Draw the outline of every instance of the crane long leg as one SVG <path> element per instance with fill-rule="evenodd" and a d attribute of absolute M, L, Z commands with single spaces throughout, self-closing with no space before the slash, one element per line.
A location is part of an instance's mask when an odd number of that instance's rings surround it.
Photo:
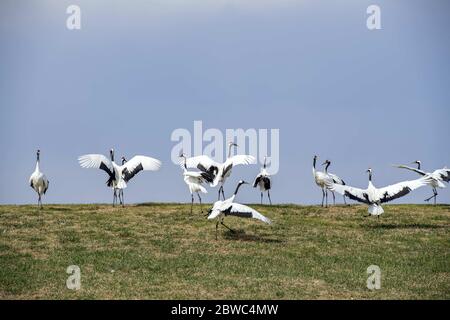
<path fill-rule="evenodd" d="M 117 192 L 115 188 L 114 187 L 113 196 L 113 208 L 115 206 L 116 202 Z"/>
<path fill-rule="evenodd" d="M 436 188 L 433 188 L 433 196 L 430 197 L 424 200 L 424 201 L 428 202 L 432 199 L 434 198 L 434 204 L 436 204 L 436 198 L 438 194 Z"/>
<path fill-rule="evenodd" d="M 327 209 L 328 205 L 328 192 L 325 188 L 326 205 L 325 206 Z"/>
<path fill-rule="evenodd" d="M 229 227 L 224 224 L 222 220 L 220 223 L 230 231 L 233 233 L 235 233 L 235 231 Z"/>
<path fill-rule="evenodd" d="M 263 192 L 261 192 L 261 206 L 263 203 Z"/>
<path fill-rule="evenodd" d="M 199 192 L 197 192 L 198 197 L 200 205 L 201 211 L 201 213 L 203 213 L 202 202 Z"/>
<path fill-rule="evenodd" d="M 218 191 L 218 200 L 220 200 L 220 197 L 222 186 L 221 186 Z"/>
<path fill-rule="evenodd" d="M 346 205 L 347 205 L 346 200 L 345 194 L 343 197 L 344 203 Z"/>
<path fill-rule="evenodd" d="M 331 192 L 333 196 L 333 205 L 336 205 L 335 199 L 335 195 L 334 191 L 331 191 Z"/>
<path fill-rule="evenodd" d="M 191 195 L 191 204 L 190 213 L 192 214 L 193 209 L 194 197 L 192 192 Z"/>
<path fill-rule="evenodd" d="M 222 187 L 222 192 L 223 200 L 225 200 L 225 198 L 223 186 Z"/>
<path fill-rule="evenodd" d="M 270 194 L 270 192 L 268 189 L 267 193 L 268 191 L 268 197 L 270 205 L 272 205 Z"/>
<path fill-rule="evenodd" d="M 121 202 L 123 208 L 124 206 L 124 192 L 122 188 L 120 191 L 121 198 Z"/>
<path fill-rule="evenodd" d="M 323 188 L 322 190 L 322 196 L 323 194 L 322 198 L 322 202 L 321 206 L 324 207 L 324 203 L 325 193 Z"/>
<path fill-rule="evenodd" d="M 219 220 L 217 220 L 216 225 L 216 234 L 215 237 L 216 235 L 216 239 L 217 241 L 218 230 Z"/>
<path fill-rule="evenodd" d="M 434 198 L 434 199 L 436 202 L 437 192 L 436 188 L 433 188 L 433 195 L 430 197 L 424 200 L 427 202 Z"/>

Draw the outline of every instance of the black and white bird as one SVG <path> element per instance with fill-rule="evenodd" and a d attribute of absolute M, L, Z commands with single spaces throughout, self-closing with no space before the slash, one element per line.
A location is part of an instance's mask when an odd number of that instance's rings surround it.
<path fill-rule="evenodd" d="M 138 155 L 127 161 L 125 160 L 121 166 L 117 165 L 114 161 L 114 150 L 110 149 L 110 159 L 103 155 L 99 154 L 89 154 L 81 156 L 78 159 L 81 167 L 86 168 L 94 168 L 104 170 L 108 175 L 107 186 L 113 188 L 114 192 L 113 199 L 113 205 L 117 204 L 117 191 L 122 195 L 121 204 L 124 205 L 123 200 L 123 189 L 127 188 L 127 183 L 138 173 L 141 171 L 156 171 L 160 169 L 161 165 L 161 161 L 150 157 Z"/>
<path fill-rule="evenodd" d="M 331 164 L 331 160 L 327 160 L 321 165 L 325 165 L 325 174 L 329 176 L 335 184 L 346 185 L 345 181 L 335 174 L 328 172 L 328 169 Z M 330 190 L 332 194 L 333 198 L 333 203 L 334 205 L 336 204 L 335 197 L 335 192 Z M 346 201 L 345 196 L 343 196 L 344 204 L 346 204 Z"/>
<path fill-rule="evenodd" d="M 370 167 L 367 171 L 369 174 L 369 181 L 367 189 L 361 189 L 345 185 L 333 183 L 328 186 L 330 189 L 348 197 L 353 200 L 369 205 L 368 211 L 370 215 L 380 216 L 384 211 L 381 205 L 384 203 L 397 199 L 406 195 L 412 191 L 421 187 L 427 185 L 431 182 L 431 178 L 426 176 L 415 180 L 407 181 L 402 182 L 382 188 L 376 188 L 372 183 L 372 170 Z"/>
<path fill-rule="evenodd" d="M 49 186 L 49 182 L 47 178 L 43 172 L 41 172 L 40 167 L 40 150 L 37 150 L 36 157 L 36 166 L 34 171 L 31 175 L 29 181 L 30 186 L 35 190 L 38 195 L 38 205 L 42 210 L 42 203 L 41 198 L 47 191 Z"/>
<path fill-rule="evenodd" d="M 212 182 L 214 178 L 212 175 L 206 172 L 198 171 L 200 172 L 188 171 L 186 163 L 187 159 L 186 155 L 181 151 L 180 156 L 182 159 L 182 164 L 183 174 L 184 180 L 188 187 L 191 194 L 191 215 L 193 210 L 194 198 L 194 193 L 196 193 L 198 197 L 200 205 L 201 211 L 203 214 L 201 195 L 200 197 L 200 192 L 207 193 L 207 191 L 202 184 L 206 182 Z"/>
<path fill-rule="evenodd" d="M 333 179 L 327 172 L 328 166 L 330 165 L 327 161 L 322 164 L 323 165 L 327 165 L 325 168 L 325 172 L 317 171 L 316 168 L 316 164 L 318 157 L 316 154 L 313 159 L 313 166 L 312 170 L 313 176 L 315 180 L 316 185 L 320 187 L 322 191 L 322 201 L 321 205 L 323 208 L 324 204 L 324 199 L 325 201 L 325 207 L 328 207 L 328 192 L 329 188 L 328 186 L 334 183 L 335 183 Z M 334 194 L 332 191 L 333 197 L 334 198 L 335 198 Z"/>
<path fill-rule="evenodd" d="M 228 229 L 232 232 L 234 231 L 223 223 L 225 216 L 235 216 L 245 218 L 252 218 L 260 220 L 268 224 L 272 223 L 270 219 L 267 218 L 257 211 L 245 205 L 240 204 L 233 202 L 239 189 L 242 184 L 248 184 L 247 182 L 240 180 L 233 195 L 229 198 L 223 201 L 219 200 L 214 203 L 212 208 L 209 210 L 208 220 L 217 219 L 216 226 L 216 240 L 217 238 L 218 227 L 219 223 Z"/>
<path fill-rule="evenodd" d="M 271 178 L 268 172 L 267 173 L 266 165 L 267 157 L 264 157 L 264 162 L 263 167 L 260 172 L 256 177 L 254 181 L 253 186 L 255 189 L 258 185 L 259 186 L 261 194 L 261 205 L 263 202 L 263 192 L 267 192 L 269 203 L 272 204 L 270 196 L 271 182 Z"/>
<path fill-rule="evenodd" d="M 434 204 L 436 204 L 436 198 L 438 194 L 437 191 L 437 187 L 442 189 L 446 188 L 445 182 L 449 183 L 450 179 L 450 169 L 445 167 L 442 169 L 438 169 L 432 172 L 426 172 L 421 169 L 421 162 L 422 161 L 418 160 L 413 163 L 417 164 L 418 168 L 414 168 L 404 165 L 398 165 L 395 167 L 406 169 L 417 173 L 422 176 L 430 176 L 432 179 L 430 185 L 433 191 L 433 196 L 423 200 L 427 202 L 434 198 Z"/>
<path fill-rule="evenodd" d="M 220 183 L 220 187 L 218 191 L 218 199 L 220 199 L 220 195 L 222 194 L 224 200 L 225 198 L 223 187 L 226 180 L 231 174 L 233 166 L 239 165 L 243 165 L 256 164 L 256 158 L 250 155 L 239 155 L 231 156 L 231 151 L 232 147 L 237 147 L 237 144 L 230 142 L 229 144 L 228 157 L 224 163 L 218 163 L 214 161 L 206 155 L 197 156 L 188 158 L 186 163 L 188 168 L 196 168 L 213 176 L 214 178 L 213 182 L 209 185 L 212 187 L 216 187 Z"/>

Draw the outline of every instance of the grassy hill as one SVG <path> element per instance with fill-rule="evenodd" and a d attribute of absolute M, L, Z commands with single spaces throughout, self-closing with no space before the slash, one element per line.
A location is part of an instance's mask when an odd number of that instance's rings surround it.
<path fill-rule="evenodd" d="M 228 217 L 225 221 L 236 233 L 220 228 L 218 240 L 215 240 L 215 223 L 206 219 L 195 206 L 193 215 L 189 214 L 189 204 L 144 204 L 115 209 L 108 205 L 48 205 L 42 211 L 33 206 L 0 206 L 0 298 L 25 299 L 138 299 L 320 299 L 324 298 L 339 299 L 450 299 L 450 205 L 397 205 L 385 206 L 385 214 L 380 218 L 364 217 L 367 213 L 365 206 L 339 206 L 326 209 L 314 206 L 279 205 L 275 206 L 253 206 L 275 222 L 271 227 L 258 221 Z M 81 269 L 81 290 L 75 291 L 66 289 L 66 267 L 77 264 Z M 378 265 L 382 271 L 381 290 L 369 291 L 366 286 L 367 268 L 371 265 Z"/>

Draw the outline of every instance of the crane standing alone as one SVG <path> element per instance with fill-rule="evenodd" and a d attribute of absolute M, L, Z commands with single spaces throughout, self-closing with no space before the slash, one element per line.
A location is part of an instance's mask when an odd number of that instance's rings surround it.
<path fill-rule="evenodd" d="M 338 176 L 332 173 L 328 172 L 328 168 L 331 164 L 331 162 L 330 160 L 326 160 L 323 164 L 323 165 L 327 165 L 325 167 L 325 174 L 332 179 L 333 182 L 337 184 L 344 185 L 346 184 L 343 179 L 342 179 Z M 333 203 L 334 205 L 336 204 L 335 197 L 335 192 L 330 190 L 333 196 Z M 345 196 L 343 196 L 344 204 L 346 204 L 346 201 Z"/>
<path fill-rule="evenodd" d="M 47 191 L 49 186 L 49 182 L 45 175 L 40 170 L 40 150 L 37 150 L 36 157 L 36 166 L 34 171 L 31 175 L 29 181 L 30 186 L 37 192 L 38 196 L 38 205 L 42 210 L 42 203 L 41 198 Z"/>
<path fill-rule="evenodd" d="M 259 186 L 261 193 L 261 205 L 263 202 L 263 192 L 267 191 L 269 202 L 271 206 L 272 204 L 270 196 L 271 182 L 270 176 L 267 171 L 266 168 L 266 163 L 267 157 L 264 157 L 264 163 L 263 167 L 260 172 L 256 177 L 254 181 L 253 186 L 255 189 L 258 185 Z"/>
<path fill-rule="evenodd" d="M 328 205 L 328 189 L 330 189 L 326 186 L 333 184 L 331 183 L 334 183 L 331 177 L 325 173 L 316 170 L 316 164 L 318 157 L 316 154 L 313 159 L 313 166 L 312 170 L 313 176 L 315 180 L 316 185 L 320 187 L 322 190 L 322 202 L 321 206 L 323 207 L 324 205 L 324 201 L 326 198 L 325 207 L 329 206 Z"/>

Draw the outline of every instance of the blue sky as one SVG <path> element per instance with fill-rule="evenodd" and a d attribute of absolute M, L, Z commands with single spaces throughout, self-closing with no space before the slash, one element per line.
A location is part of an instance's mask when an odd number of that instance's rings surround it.
<path fill-rule="evenodd" d="M 0 144 L 2 152 L 0 203 L 35 203 L 36 196 L 27 183 L 35 165 L 35 149 L 42 150 L 42 168 L 51 182 L 44 203 L 76 203 L 111 202 L 113 193 L 105 187 L 106 176 L 100 171 L 81 169 L 77 163 L 77 156 L 87 153 L 107 153 L 110 147 L 115 147 L 117 157 L 144 154 L 164 161 L 160 172 L 140 173 L 124 192 L 126 202 L 166 201 L 189 202 L 190 197 L 181 175 L 181 169 L 170 162 L 170 152 L 175 143 L 170 140 L 171 133 L 178 128 L 193 130 L 193 120 L 202 120 L 204 128 L 276 128 L 280 130 L 280 171 L 273 178 L 273 202 L 309 204 L 321 202 L 321 192 L 313 182 L 311 167 L 313 154 L 334 161 L 330 169 L 353 186 L 367 187 L 366 169 L 370 166 L 374 169 L 374 184 L 381 186 L 417 177 L 412 173 L 389 167 L 394 163 L 407 163 L 420 158 L 428 171 L 450 165 L 450 155 L 448 151 L 450 84 L 449 2 L 417 0 L 377 1 L 323 1 L 301 0 L 227 1 L 223 0 L 185 1 L 1 1 L 0 8 Z M 224 190 L 228 196 L 240 178 L 251 181 L 259 171 L 259 165 L 235 169 Z M 66 28 L 66 8 L 72 4 L 80 5 L 82 30 L 71 31 Z M 369 31 L 366 26 L 366 8 L 372 4 L 380 5 L 382 30 Z M 249 187 L 241 190 L 239 198 L 241 202 L 259 202 L 259 192 Z M 422 202 L 432 191 L 424 188 L 396 202 Z M 440 189 L 439 202 L 450 203 L 450 192 Z M 216 200 L 216 189 L 211 189 L 204 201 Z"/>

